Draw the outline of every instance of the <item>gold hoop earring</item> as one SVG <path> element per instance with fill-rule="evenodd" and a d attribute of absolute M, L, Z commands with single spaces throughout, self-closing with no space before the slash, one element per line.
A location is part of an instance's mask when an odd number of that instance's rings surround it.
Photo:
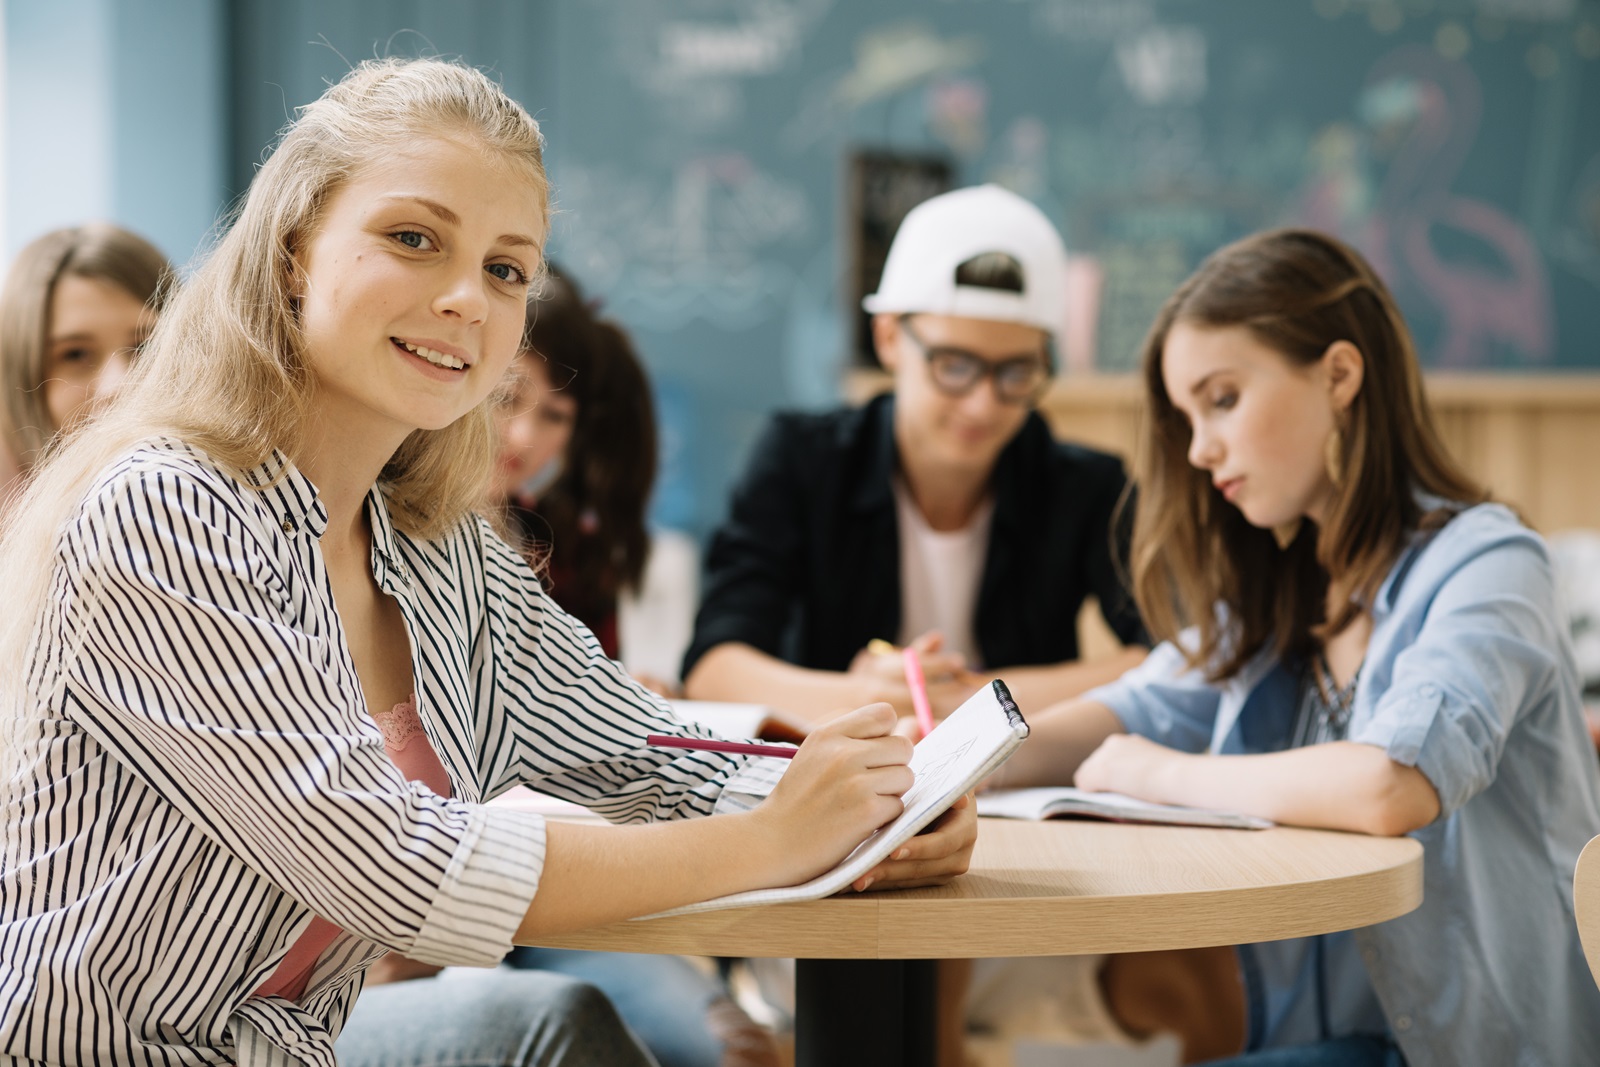
<path fill-rule="evenodd" d="M 1329 434 L 1325 444 L 1324 456 L 1326 472 L 1330 483 L 1336 488 L 1341 484 L 1344 474 L 1343 437 L 1341 428 L 1336 424 Z"/>
<path fill-rule="evenodd" d="M 1298 536 L 1303 524 L 1303 517 L 1298 517 L 1273 527 L 1271 532 L 1280 550 L 1287 550 Z"/>

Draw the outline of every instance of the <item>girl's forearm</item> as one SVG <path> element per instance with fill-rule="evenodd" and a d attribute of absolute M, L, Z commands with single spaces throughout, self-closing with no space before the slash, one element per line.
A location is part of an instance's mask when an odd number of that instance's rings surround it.
<path fill-rule="evenodd" d="M 785 872 L 779 856 L 751 812 L 636 826 L 622 826 L 554 821 L 548 822 L 544 870 L 536 893 L 514 938 L 518 944 L 537 944 L 539 936 L 586 928 L 745 890 L 782 884 Z"/>
<path fill-rule="evenodd" d="M 1440 807 L 1436 791 L 1420 770 L 1394 762 L 1381 747 L 1339 741 L 1276 753 L 1234 756 L 1172 754 L 1151 769 L 1140 795 L 1154 801 L 1245 812 L 1286 824 L 1394 836 L 1424 827 L 1438 817 Z"/>
<path fill-rule="evenodd" d="M 1111 735 L 1123 732 L 1122 723 L 1106 705 L 1084 701 L 1069 701 L 1045 709 L 1036 715 L 1027 715 L 1030 729 L 1029 738 L 987 784 L 991 787 L 1063 786 L 1072 784 L 1077 767 Z"/>

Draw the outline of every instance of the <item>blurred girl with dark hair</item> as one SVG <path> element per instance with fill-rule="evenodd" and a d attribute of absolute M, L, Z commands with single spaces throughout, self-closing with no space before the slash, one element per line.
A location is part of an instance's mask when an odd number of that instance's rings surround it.
<path fill-rule="evenodd" d="M 1301 826 L 1414 837 L 1424 845 L 1425 903 L 1408 915 L 1361 930 L 1240 948 L 1248 1017 L 1247 1064 L 1600 1063 L 1600 998 L 1575 937 L 1571 876 L 1580 849 L 1600 828 L 1600 779 L 1587 741 L 1572 656 L 1559 631 L 1546 544 L 1462 473 L 1437 439 L 1411 338 L 1387 288 L 1357 252 L 1317 232 L 1286 230 L 1255 235 L 1218 251 L 1167 301 L 1144 344 L 1145 415 L 1131 571 L 1141 613 L 1161 646 L 1124 678 L 1035 717 L 1033 739 L 1005 769 L 1006 784 L 1065 782 L 1164 802 L 1238 810 Z"/>
<path fill-rule="evenodd" d="M 608 657 L 619 658 L 617 616 L 619 596 L 639 588 L 651 548 L 646 516 L 657 465 L 657 431 L 649 381 L 627 335 L 615 323 L 595 315 L 573 281 L 551 266 L 549 278 L 529 305 L 521 354 L 514 364 L 499 411 L 500 441 L 491 493 L 506 504 L 517 531 L 545 562 L 547 588 L 558 603 L 592 629 Z"/>

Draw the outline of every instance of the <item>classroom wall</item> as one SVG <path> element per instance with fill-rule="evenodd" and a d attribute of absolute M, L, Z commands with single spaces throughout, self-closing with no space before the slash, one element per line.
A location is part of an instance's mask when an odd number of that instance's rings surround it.
<path fill-rule="evenodd" d="M 1600 0 L 874 0 L 561 0 L 519 9 L 498 3 L 425 5 L 354 0 L 337 6 L 243 0 L 235 8 L 252 28 L 235 83 L 242 109 L 255 94 L 271 105 L 273 124 L 240 110 L 239 137 L 255 151 L 289 104 L 309 99 L 340 64 L 334 57 L 431 48 L 493 68 L 544 120 L 559 209 L 551 250 L 634 331 L 660 391 L 667 448 L 657 516 L 700 534 L 721 518 L 727 487 L 769 411 L 778 406 L 820 407 L 837 401 L 841 376 L 855 362 L 846 185 L 848 154 L 864 147 L 946 159 L 956 184 L 996 180 L 1035 198 L 1062 227 L 1079 260 L 1078 327 L 1066 361 L 1078 371 L 1126 370 L 1154 308 L 1208 250 L 1253 228 L 1301 220 L 1339 231 L 1367 248 L 1391 279 L 1433 366 L 1507 371 L 1600 370 L 1600 124 L 1584 120 L 1600 103 Z"/>
<path fill-rule="evenodd" d="M 43 231 L 93 218 L 109 219 L 146 235 L 179 264 L 189 260 L 225 205 L 224 126 L 229 87 L 225 75 L 226 0 L 12 0 L 4 5 L 4 178 L 1 231 L 6 259 Z"/>
<path fill-rule="evenodd" d="M 1533 374 L 1600 370 L 1600 61 L 1600 0 L 874 0 L 340 0 L 62 0 L 50 3 L 5 3 L 4 250 L 53 225 L 98 213 L 145 230 L 176 258 L 186 259 L 289 116 L 358 59 L 375 54 L 455 54 L 496 74 L 543 122 L 558 210 L 551 248 L 636 335 L 659 392 L 665 438 L 657 519 L 702 534 L 721 518 L 727 487 L 770 409 L 835 403 L 852 353 L 845 157 L 858 147 L 943 156 L 958 184 L 995 179 L 1037 199 L 1062 226 L 1079 259 L 1079 322 L 1067 362 L 1079 372 L 1124 369 L 1153 308 L 1208 249 L 1250 228 L 1298 219 L 1319 222 L 1377 249 L 1433 364 Z M 1454 167 L 1444 181 L 1402 182 L 1432 137 L 1438 142 L 1420 158 Z"/>

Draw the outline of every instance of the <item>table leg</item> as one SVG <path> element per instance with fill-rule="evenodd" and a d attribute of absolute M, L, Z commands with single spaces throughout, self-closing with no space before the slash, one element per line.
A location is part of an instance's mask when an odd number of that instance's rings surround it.
<path fill-rule="evenodd" d="M 837 1067 L 842 1064 L 870 1064 L 885 1067 L 928 1067 L 936 1062 L 936 1002 L 937 960 L 836 960 L 802 959 L 797 961 L 796 990 L 796 1067 Z"/>

